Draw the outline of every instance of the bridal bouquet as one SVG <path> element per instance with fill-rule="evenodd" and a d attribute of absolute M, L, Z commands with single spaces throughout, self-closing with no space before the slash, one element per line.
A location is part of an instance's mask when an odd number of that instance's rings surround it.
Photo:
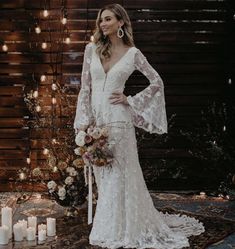
<path fill-rule="evenodd" d="M 106 166 L 111 166 L 111 163 L 113 160 L 112 145 L 108 142 L 108 138 L 109 134 L 108 129 L 105 127 L 99 128 L 101 127 L 89 126 L 85 131 L 81 130 L 78 133 L 75 138 L 75 141 L 78 147 L 74 150 L 76 155 L 78 155 L 78 160 L 82 161 L 84 165 L 86 165 L 91 164 L 99 167 Z"/>

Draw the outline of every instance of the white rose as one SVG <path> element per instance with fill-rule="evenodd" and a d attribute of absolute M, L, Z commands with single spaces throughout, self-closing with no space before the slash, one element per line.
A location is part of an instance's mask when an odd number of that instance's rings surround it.
<path fill-rule="evenodd" d="M 85 144 L 85 136 L 87 135 L 86 132 L 85 132 L 81 130 L 82 131 L 78 131 L 80 132 L 76 135 L 75 140 L 76 144 L 79 146 L 84 146 Z"/>
<path fill-rule="evenodd" d="M 70 176 L 68 176 L 65 180 L 65 184 L 67 185 L 71 185 L 73 182 L 73 178 Z"/>
<path fill-rule="evenodd" d="M 59 187 L 58 194 L 60 199 L 63 200 L 64 200 L 66 195 L 66 191 L 64 187 Z"/>
<path fill-rule="evenodd" d="M 67 167 L 66 170 L 67 173 L 69 173 L 74 170 L 76 170 L 72 167 Z"/>
<path fill-rule="evenodd" d="M 100 138 L 101 134 L 101 129 L 99 128 L 95 128 L 91 134 L 91 136 L 95 139 L 96 139 Z"/>
<path fill-rule="evenodd" d="M 77 175 L 77 171 L 75 170 L 72 171 L 68 174 L 71 176 L 76 176 Z"/>
<path fill-rule="evenodd" d="M 49 181 L 47 184 L 48 189 L 51 190 L 55 190 L 55 189 L 57 185 L 55 182 L 56 181 Z"/>
<path fill-rule="evenodd" d="M 76 155 L 80 155 L 80 152 L 79 147 L 77 148 L 75 148 L 74 151 Z"/>

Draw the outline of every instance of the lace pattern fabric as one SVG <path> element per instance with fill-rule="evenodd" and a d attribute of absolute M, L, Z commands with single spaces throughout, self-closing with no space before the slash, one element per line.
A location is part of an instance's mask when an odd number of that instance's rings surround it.
<path fill-rule="evenodd" d="M 88 125 L 95 120 L 98 125 L 107 125 L 110 129 L 110 140 L 115 143 L 113 151 L 115 159 L 111 168 L 103 168 L 92 166 L 98 191 L 98 199 L 91 232 L 89 236 L 89 241 L 91 245 L 98 245 L 102 247 L 113 248 L 117 248 L 121 247 L 142 249 L 146 248 L 169 249 L 178 249 L 189 246 L 188 237 L 192 235 L 198 235 L 204 231 L 204 225 L 195 219 L 184 215 L 178 215 L 164 214 L 160 212 L 155 208 L 145 182 L 138 158 L 137 145 L 134 126 L 140 127 L 151 133 L 163 133 L 167 132 L 167 125 L 164 95 L 164 88 L 162 80 L 158 73 L 153 69 L 139 49 L 132 47 L 112 68 L 108 73 L 105 73 L 98 57 L 95 51 L 96 45 L 90 42 L 86 47 L 84 58 L 82 77 L 82 88 L 78 99 L 78 103 L 74 126 L 76 128 L 80 128 Z M 128 96 L 129 106 L 110 104 L 109 97 L 112 91 L 123 91 L 128 78 L 132 73 L 136 69 L 143 73 L 150 80 L 150 85 L 139 93 L 132 97 Z"/>

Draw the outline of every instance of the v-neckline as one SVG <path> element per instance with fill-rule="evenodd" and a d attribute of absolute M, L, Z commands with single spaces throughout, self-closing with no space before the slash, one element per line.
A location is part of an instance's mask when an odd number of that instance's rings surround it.
<path fill-rule="evenodd" d="M 106 75 L 120 62 L 128 53 L 133 47 L 134 49 L 134 46 L 133 46 L 131 47 L 130 47 L 118 61 L 111 66 L 113 67 L 109 68 L 109 69 L 106 73 L 103 66 L 103 65 L 99 56 L 97 54 L 98 58 L 98 59 L 100 63 L 102 69 L 105 75 Z"/>

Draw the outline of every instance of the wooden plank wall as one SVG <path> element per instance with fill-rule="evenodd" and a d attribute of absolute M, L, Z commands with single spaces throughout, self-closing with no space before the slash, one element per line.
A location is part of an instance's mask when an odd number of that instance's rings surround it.
<path fill-rule="evenodd" d="M 235 52 L 234 41 L 234 1 L 224 0 L 133 0 L 123 1 L 117 0 L 116 3 L 120 3 L 127 9 L 133 25 L 135 44 L 145 54 L 149 61 L 162 77 L 165 85 L 166 102 L 168 119 L 176 113 L 175 124 L 172 130 L 175 140 L 166 148 L 159 148 L 153 143 L 141 144 L 140 155 L 141 162 L 148 167 L 148 159 L 154 160 L 165 157 L 165 151 L 175 145 L 171 152 L 166 155 L 170 158 L 189 160 L 189 155 L 184 144 L 180 143 L 178 132 L 182 127 L 193 126 L 194 121 L 198 119 L 201 110 L 214 100 L 220 101 L 227 86 L 228 77 L 234 79 L 234 58 Z M 37 46 L 38 35 L 31 31 L 33 26 L 29 18 L 31 14 L 40 19 L 44 1 L 16 0 L 1 0 L 0 5 L 0 41 L 5 41 L 9 48 L 8 53 L 0 51 L 0 191 L 14 189 L 14 182 L 16 170 L 26 165 L 27 149 L 31 149 L 32 166 L 45 165 L 45 157 L 42 153 L 42 149 L 43 131 L 37 132 L 24 129 L 24 125 L 29 113 L 23 100 L 22 89 L 26 82 L 34 72 L 39 75 L 46 72 L 50 76 L 49 56 L 48 51 L 44 51 Z M 70 85 L 74 89 L 74 83 L 80 79 L 84 46 L 88 42 L 94 28 L 96 16 L 99 8 L 113 1 L 99 1 L 67 0 L 68 14 L 68 25 L 72 42 L 65 48 L 63 66 L 62 84 Z M 148 83 L 144 76 L 136 72 L 128 80 L 126 92 L 133 95 L 144 88 Z M 40 96 L 45 106 L 50 107 L 50 99 L 43 95 L 50 85 L 49 80 L 40 85 Z M 55 14 L 60 12 L 61 0 L 50 0 L 51 13 Z M 161 182 L 167 181 L 170 185 L 163 184 L 162 188 L 174 188 L 176 182 L 171 179 L 157 179 Z M 40 40 L 47 39 L 46 22 L 41 19 L 42 31 Z M 52 32 L 54 37 L 59 34 L 56 22 Z M 74 100 L 74 113 L 78 90 L 71 95 Z M 150 185 L 153 189 L 161 184 L 159 185 Z M 66 124 L 66 117 L 62 118 Z M 32 49 L 29 44 L 34 44 Z M 195 185 L 188 188 L 198 187 Z"/>

